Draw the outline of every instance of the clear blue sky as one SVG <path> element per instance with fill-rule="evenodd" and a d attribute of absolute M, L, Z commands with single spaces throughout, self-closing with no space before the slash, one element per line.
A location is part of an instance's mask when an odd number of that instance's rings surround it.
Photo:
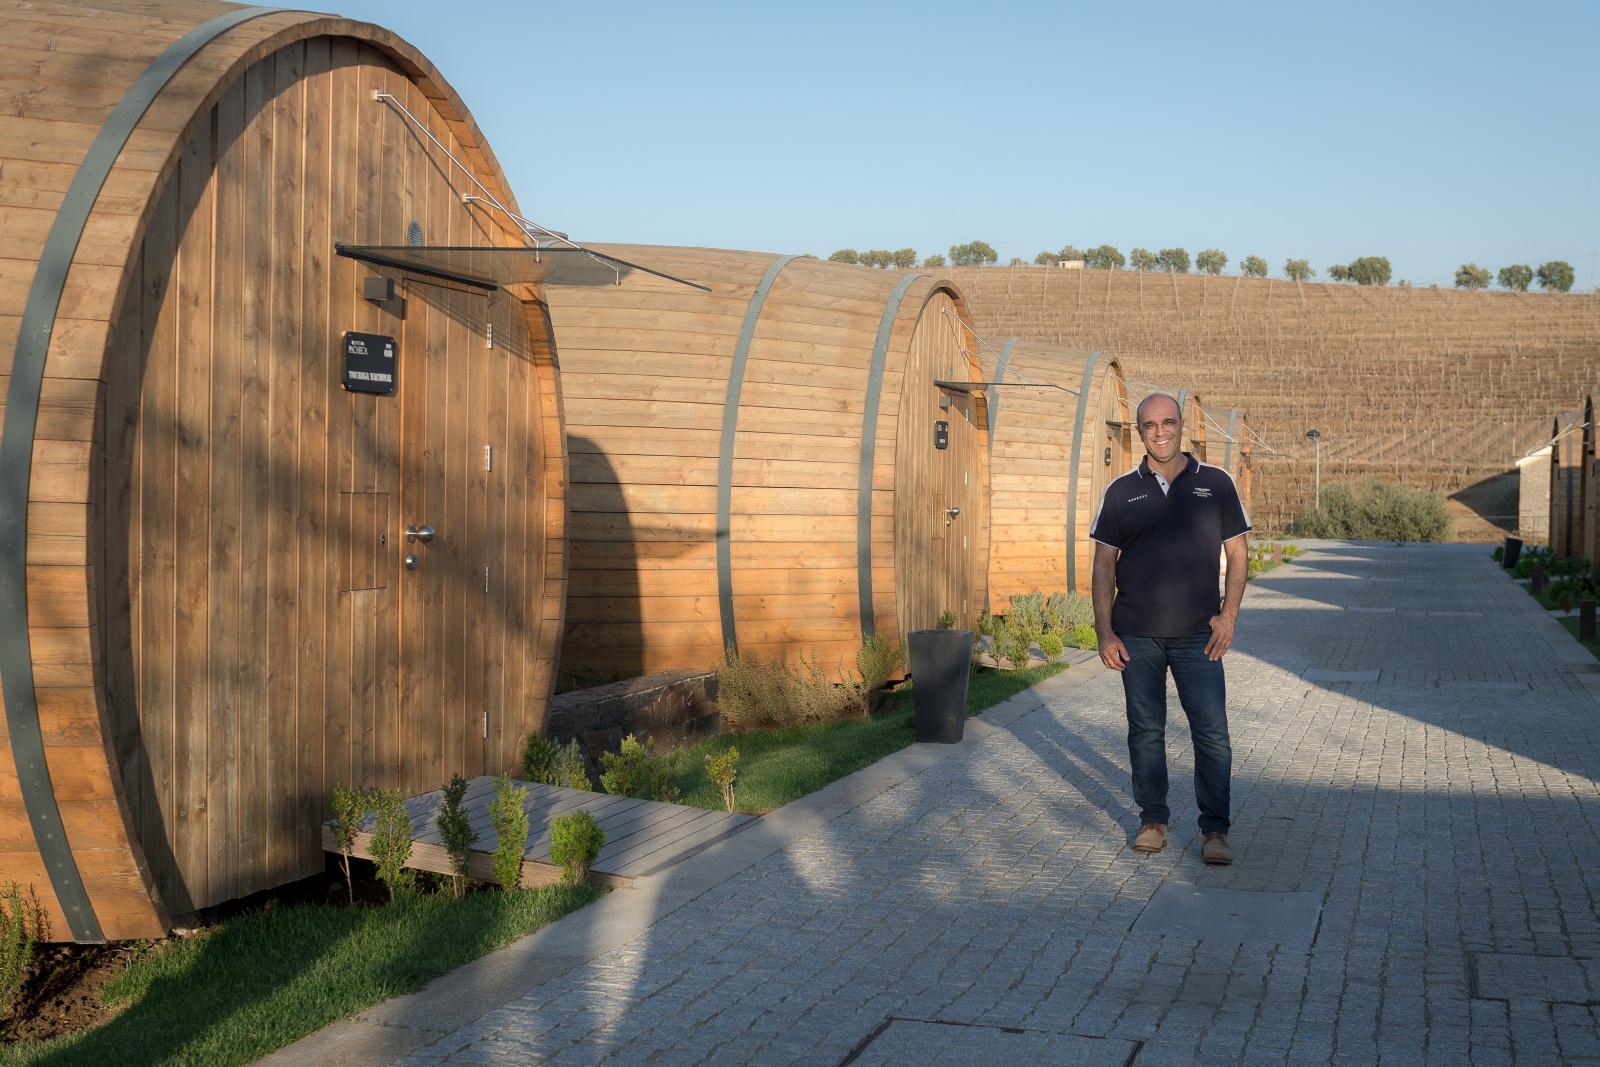
<path fill-rule="evenodd" d="M 421 48 L 463 95 L 503 164 L 525 214 L 576 238 L 814 253 L 912 246 L 923 256 L 975 238 L 989 241 L 1005 261 L 1070 244 L 1223 249 L 1232 273 L 1243 255 L 1261 254 L 1278 276 L 1287 257 L 1307 258 L 1318 271 L 1363 255 L 1388 255 L 1396 278 L 1447 285 L 1463 261 L 1489 267 L 1567 259 L 1585 288 L 1600 239 L 1600 146 L 1595 48 L 1600 39 L 1600 3 L 1237 5 L 988 3 L 504 3 L 347 0 L 335 10 L 391 28 Z"/>

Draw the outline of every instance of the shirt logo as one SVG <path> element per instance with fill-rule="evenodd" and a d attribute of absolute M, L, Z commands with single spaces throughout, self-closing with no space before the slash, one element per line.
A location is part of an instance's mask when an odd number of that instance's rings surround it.
<path fill-rule="evenodd" d="M 1142 499 L 1146 499 L 1149 495 L 1148 493 L 1130 498 L 1128 502 L 1135 502 Z"/>
<path fill-rule="evenodd" d="M 1212 493 L 1210 489 L 1205 487 L 1198 487 L 1194 489 L 1194 495 L 1198 497 L 1207 498 L 1211 497 Z"/>

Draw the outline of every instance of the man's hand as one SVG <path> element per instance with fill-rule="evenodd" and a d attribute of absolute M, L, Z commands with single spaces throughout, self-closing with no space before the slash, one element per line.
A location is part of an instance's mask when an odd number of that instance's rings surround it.
<path fill-rule="evenodd" d="M 1130 660 L 1126 647 L 1115 634 L 1108 631 L 1105 635 L 1097 637 L 1100 658 L 1105 667 L 1121 672 Z"/>
<path fill-rule="evenodd" d="M 1229 649 L 1233 639 L 1235 620 L 1220 614 L 1212 617 L 1209 623 L 1212 633 L 1205 650 L 1208 659 L 1213 661 L 1220 660 Z"/>

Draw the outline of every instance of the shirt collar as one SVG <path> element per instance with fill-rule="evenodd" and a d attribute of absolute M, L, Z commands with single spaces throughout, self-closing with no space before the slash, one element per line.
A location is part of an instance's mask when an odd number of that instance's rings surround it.
<path fill-rule="evenodd" d="M 1185 452 L 1188 462 L 1185 469 L 1185 473 L 1197 473 L 1200 467 L 1198 459 L 1191 453 Z M 1147 454 L 1141 461 L 1136 470 L 1141 478 L 1151 473 Z"/>

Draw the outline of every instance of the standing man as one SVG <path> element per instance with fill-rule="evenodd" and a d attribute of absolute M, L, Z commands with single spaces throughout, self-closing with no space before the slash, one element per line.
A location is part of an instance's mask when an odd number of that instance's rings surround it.
<path fill-rule="evenodd" d="M 1166 847 L 1170 817 L 1165 739 L 1167 709 L 1166 679 L 1169 669 L 1192 732 L 1203 861 L 1211 865 L 1233 862 L 1229 845 L 1231 757 L 1222 659 L 1231 644 L 1247 576 L 1247 535 L 1251 526 L 1230 474 L 1181 451 L 1183 420 L 1177 400 L 1155 393 L 1140 403 L 1135 422 L 1148 454 L 1138 467 L 1108 484 L 1090 531 L 1095 544 L 1092 592 L 1100 659 L 1123 676 L 1134 799 L 1141 811 L 1141 827 L 1132 844 L 1136 852 L 1155 853 Z M 1225 597 L 1218 595 L 1217 563 L 1220 551 L 1226 554 Z"/>

